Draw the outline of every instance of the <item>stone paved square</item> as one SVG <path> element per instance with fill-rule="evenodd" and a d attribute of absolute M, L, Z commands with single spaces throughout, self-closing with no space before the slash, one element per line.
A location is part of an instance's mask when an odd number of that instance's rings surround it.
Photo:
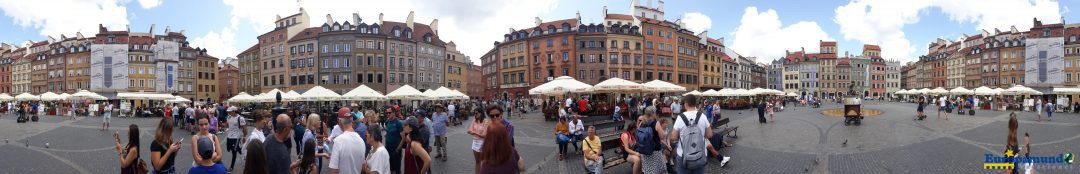
<path fill-rule="evenodd" d="M 733 159 L 726 167 L 720 167 L 717 160 L 710 160 L 707 173 L 1000 173 L 1000 171 L 981 169 L 985 154 L 1002 155 L 1008 111 L 977 111 L 976 116 L 949 114 L 949 120 L 937 119 L 935 113 L 927 113 L 930 117 L 921 121 L 913 120 L 914 104 L 872 101 L 865 104 L 863 108 L 882 110 L 884 114 L 865 118 L 861 126 L 845 126 L 840 118 L 822 115 L 821 111 L 840 107 L 835 104 L 826 104 L 819 108 L 790 106 L 775 115 L 776 121 L 765 124 L 758 124 L 754 110 L 721 110 L 722 116 L 732 119 L 730 126 L 739 126 L 738 138 L 725 138 L 735 146 L 722 149 L 722 153 Z M 0 159 L 0 173 L 114 173 L 118 171 L 111 136 L 113 132 L 125 133 L 127 124 L 137 124 L 141 130 L 141 141 L 150 142 L 158 118 L 115 118 L 109 131 L 100 131 L 100 117 L 79 117 L 73 120 L 67 117 L 44 116 L 42 122 L 15 123 L 11 115 L 4 115 L 0 120 L 0 138 L 8 141 L 0 146 L 0 152 L 19 157 Z M 565 161 L 559 161 L 552 131 L 555 122 L 544 121 L 538 112 L 531 112 L 522 118 L 511 118 L 517 129 L 517 150 L 523 157 L 527 173 L 583 173 L 581 155 L 571 150 Z M 1080 114 L 1056 113 L 1054 121 L 1035 121 L 1031 112 L 1017 112 L 1021 121 L 1019 133 L 1031 133 L 1033 155 L 1053 155 L 1069 152 L 1075 153 L 1080 142 L 1080 122 Z M 471 139 L 465 132 L 467 125 L 448 127 L 449 160 L 433 162 L 432 173 L 473 173 L 473 158 L 469 145 Z M 177 158 L 176 166 L 188 166 L 191 162 L 190 145 L 185 143 Z M 630 164 L 623 164 L 609 169 L 604 173 L 630 173 Z M 177 130 L 172 137 L 178 138 L 191 136 L 187 131 Z M 1047 170 L 1040 173 L 1067 173 L 1080 172 L 1075 170 Z M 222 160 L 227 166 L 232 159 L 227 152 Z M 140 156 L 148 161 L 150 151 L 146 150 Z M 187 173 L 187 167 L 178 167 L 178 173 Z M 236 170 L 242 171 L 243 161 L 238 161 Z M 325 163 L 323 173 L 329 173 Z M 24 146 L 29 139 L 30 147 Z"/>

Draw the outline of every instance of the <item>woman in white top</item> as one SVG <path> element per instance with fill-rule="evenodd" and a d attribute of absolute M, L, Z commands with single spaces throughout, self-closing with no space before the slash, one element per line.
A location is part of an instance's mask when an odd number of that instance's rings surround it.
<path fill-rule="evenodd" d="M 388 152 L 382 143 L 383 139 L 383 133 L 381 127 L 374 125 L 370 127 L 369 126 L 366 135 L 367 144 L 371 145 L 372 149 L 367 157 L 366 163 L 363 170 L 366 173 L 372 172 L 380 174 L 386 174 L 390 173 L 389 155 Z"/>

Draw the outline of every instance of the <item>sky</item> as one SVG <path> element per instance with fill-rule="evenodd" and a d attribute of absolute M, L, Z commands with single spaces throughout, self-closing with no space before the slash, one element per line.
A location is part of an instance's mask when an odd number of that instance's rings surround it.
<path fill-rule="evenodd" d="M 546 21 L 575 18 L 579 12 L 584 23 L 599 23 L 603 21 L 603 9 L 607 7 L 608 13 L 629 14 L 631 0 L 604 1 L 600 0 L 368 0 L 32 0 L 0 0 L 0 42 L 18 45 L 28 40 L 41 41 L 51 36 L 59 40 L 61 34 L 72 38 L 77 31 L 88 37 L 98 32 L 99 23 L 113 30 L 124 30 L 127 26 L 134 32 L 146 32 L 155 25 L 155 34 L 162 34 L 167 26 L 173 31 L 183 31 L 193 46 L 206 48 L 211 55 L 219 58 L 232 57 L 256 43 L 256 37 L 272 29 L 276 15 L 286 16 L 298 13 L 300 7 L 306 9 L 313 27 L 324 23 L 328 13 L 334 21 L 343 22 L 356 13 L 367 23 L 376 22 L 380 13 L 386 21 L 405 21 L 410 11 L 415 13 L 414 22 L 428 24 L 435 19 L 439 20 L 438 34 L 442 40 L 456 42 L 459 50 L 475 62 L 512 28 L 517 29 L 533 27 L 536 18 Z M 818 41 L 837 41 L 840 52 L 861 53 L 863 44 L 881 45 L 883 58 L 906 62 L 915 60 L 926 52 L 928 43 L 939 38 L 957 40 L 965 35 L 977 35 L 983 30 L 994 33 L 995 29 L 1006 31 L 1015 26 L 1020 31 L 1028 31 L 1036 17 L 1045 23 L 1080 23 L 1080 14 L 1071 11 L 1080 1 L 1072 0 L 836 0 L 808 1 L 755 0 L 669 0 L 664 3 L 665 20 L 684 22 L 687 29 L 696 32 L 706 32 L 709 37 L 722 38 L 725 44 L 743 56 L 754 57 L 762 63 L 782 57 L 786 50 L 816 52 Z M 658 1 L 639 0 L 640 5 L 660 6 Z"/>

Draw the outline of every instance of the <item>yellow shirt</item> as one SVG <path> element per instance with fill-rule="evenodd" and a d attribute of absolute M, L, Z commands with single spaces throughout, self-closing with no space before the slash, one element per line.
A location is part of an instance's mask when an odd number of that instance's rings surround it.
<path fill-rule="evenodd" d="M 565 135 L 568 135 L 569 129 L 567 124 L 563 122 L 559 122 L 561 123 L 557 123 L 554 130 L 555 130 L 556 133 L 561 133 Z"/>
<path fill-rule="evenodd" d="M 590 136 L 585 139 L 585 141 L 582 141 L 583 145 L 582 146 L 584 154 L 585 155 L 598 155 L 602 151 L 601 146 L 602 142 L 600 140 L 598 136 Z"/>

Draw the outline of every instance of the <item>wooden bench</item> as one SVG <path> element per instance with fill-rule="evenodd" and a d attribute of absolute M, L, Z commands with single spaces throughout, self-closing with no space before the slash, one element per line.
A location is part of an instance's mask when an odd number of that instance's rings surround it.
<path fill-rule="evenodd" d="M 722 118 L 714 124 L 712 124 L 712 128 L 715 129 L 720 128 L 720 126 L 724 126 L 724 127 L 720 132 L 721 135 L 727 135 L 732 138 L 737 138 L 737 132 L 738 126 L 732 126 L 727 123 L 731 123 L 729 118 Z"/>

